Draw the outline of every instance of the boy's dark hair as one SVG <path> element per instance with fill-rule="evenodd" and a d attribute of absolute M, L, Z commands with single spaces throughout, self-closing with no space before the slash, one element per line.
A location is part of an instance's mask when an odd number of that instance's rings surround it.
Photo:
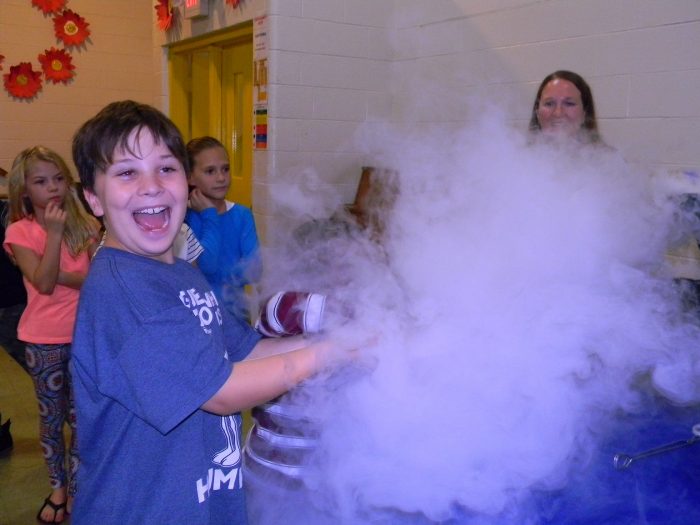
<path fill-rule="evenodd" d="M 118 147 L 134 155 L 139 154 L 130 150 L 128 140 L 131 133 L 136 129 L 138 134 L 145 129 L 152 134 L 157 144 L 163 143 L 183 166 L 185 172 L 190 173 L 186 149 L 181 133 L 172 121 L 159 110 L 151 106 L 130 100 L 126 100 L 111 103 L 82 125 L 73 138 L 72 148 L 73 160 L 78 172 L 83 189 L 94 191 L 95 174 L 99 171 L 105 171 L 112 162 L 114 154 Z"/>
<path fill-rule="evenodd" d="M 188 142 L 186 146 L 189 164 L 190 168 L 193 168 L 195 164 L 195 157 L 202 151 L 215 147 L 220 147 L 226 150 L 225 146 L 216 138 L 209 136 L 203 136 L 192 139 Z"/>

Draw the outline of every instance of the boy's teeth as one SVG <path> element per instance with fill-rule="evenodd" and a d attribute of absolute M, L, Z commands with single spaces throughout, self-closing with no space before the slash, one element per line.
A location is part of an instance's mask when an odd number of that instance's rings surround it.
<path fill-rule="evenodd" d="M 147 231 L 152 231 L 161 230 L 168 225 L 170 216 L 170 209 L 166 206 L 158 206 L 160 207 L 146 208 L 134 212 L 133 215 L 135 222 L 143 229 Z"/>
<path fill-rule="evenodd" d="M 166 209 L 165 207 L 158 207 L 154 208 L 148 208 L 134 212 L 136 213 L 153 214 L 160 213 Z"/>

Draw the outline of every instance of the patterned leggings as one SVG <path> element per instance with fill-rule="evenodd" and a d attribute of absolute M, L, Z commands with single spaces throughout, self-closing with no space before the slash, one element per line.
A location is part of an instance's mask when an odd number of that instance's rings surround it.
<path fill-rule="evenodd" d="M 39 437 L 48 470 L 52 489 L 68 486 L 68 494 L 74 496 L 76 489 L 76 473 L 78 466 L 78 459 L 76 445 L 76 435 L 75 414 L 69 369 L 71 344 L 27 344 L 25 351 L 26 365 L 33 380 L 40 413 Z M 63 429 L 66 422 L 71 426 L 68 473 L 66 468 L 65 447 Z"/>

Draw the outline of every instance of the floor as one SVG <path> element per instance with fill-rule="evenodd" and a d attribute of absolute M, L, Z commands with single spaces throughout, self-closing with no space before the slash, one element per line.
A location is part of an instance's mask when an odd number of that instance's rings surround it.
<path fill-rule="evenodd" d="M 0 346 L 0 410 L 3 422 L 11 418 L 11 432 L 14 442 L 14 447 L 11 451 L 0 456 L 0 525 L 24 525 L 37 523 L 35 517 L 43 500 L 50 492 L 47 473 L 38 439 L 38 410 L 31 379 L 27 373 Z M 70 523 L 67 519 L 64 524 Z"/>

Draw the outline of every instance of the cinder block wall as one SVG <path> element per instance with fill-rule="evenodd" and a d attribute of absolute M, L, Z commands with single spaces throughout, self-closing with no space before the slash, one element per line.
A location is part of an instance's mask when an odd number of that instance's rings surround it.
<path fill-rule="evenodd" d="M 384 119 L 412 127 L 427 122 L 458 127 L 475 116 L 473 109 L 485 101 L 501 109 L 516 127 L 525 131 L 538 84 L 545 75 L 559 68 L 580 72 L 592 85 L 603 137 L 631 161 L 673 169 L 699 169 L 700 159 L 700 2 L 693 0 L 499 0 L 270 0 L 270 146 L 264 156 L 256 154 L 255 195 L 256 216 L 262 224 L 276 212 L 268 201 L 270 187 L 299 165 L 313 167 L 327 183 L 336 185 L 346 201 L 352 199 L 362 163 L 369 161 L 354 139 L 365 128 Z"/>
<path fill-rule="evenodd" d="M 26 147 L 42 144 L 55 150 L 71 163 L 70 143 L 73 134 L 82 123 L 111 101 L 129 98 L 151 104 L 156 103 L 156 94 L 160 94 L 160 87 L 154 74 L 153 61 L 153 3 L 145 0 L 70 0 L 65 6 L 76 12 L 88 22 L 91 35 L 85 44 L 71 50 L 76 76 L 68 85 L 45 83 L 37 97 L 30 102 L 12 98 L 4 89 L 0 90 L 0 166 L 9 169 L 16 154 Z M 32 62 L 35 71 L 41 68 L 36 56 L 51 47 L 62 48 L 62 43 L 55 37 L 52 17 L 47 17 L 28 0 L 1 0 L 0 5 L 0 54 L 5 56 L 0 74 L 8 74 L 11 66 L 23 62 Z"/>
<path fill-rule="evenodd" d="M 394 45 L 396 70 L 394 118 L 398 120 L 461 121 L 470 119 L 465 102 L 481 97 L 502 108 L 522 130 L 526 128 L 537 87 L 544 76 L 557 69 L 571 69 L 581 74 L 591 83 L 604 138 L 632 160 L 672 168 L 698 168 L 700 161 L 700 3 L 694 0 L 549 0 L 506 0 L 496 3 L 486 0 L 409 0 L 396 4 L 396 31 Z M 434 103 L 425 103 L 431 95 L 441 95 Z M 417 86 L 424 88 L 421 101 L 417 96 Z"/>
<path fill-rule="evenodd" d="M 363 123 L 391 119 L 392 96 L 390 92 L 392 53 L 389 41 L 394 4 L 392 0 L 270 0 L 268 9 L 269 25 L 269 143 L 267 153 L 256 152 L 254 191 L 256 217 L 263 231 L 277 213 L 270 198 L 271 188 L 305 167 L 315 170 L 324 182 L 337 188 L 346 202 L 352 202 L 362 166 L 366 159 L 357 144 L 356 136 Z"/>

